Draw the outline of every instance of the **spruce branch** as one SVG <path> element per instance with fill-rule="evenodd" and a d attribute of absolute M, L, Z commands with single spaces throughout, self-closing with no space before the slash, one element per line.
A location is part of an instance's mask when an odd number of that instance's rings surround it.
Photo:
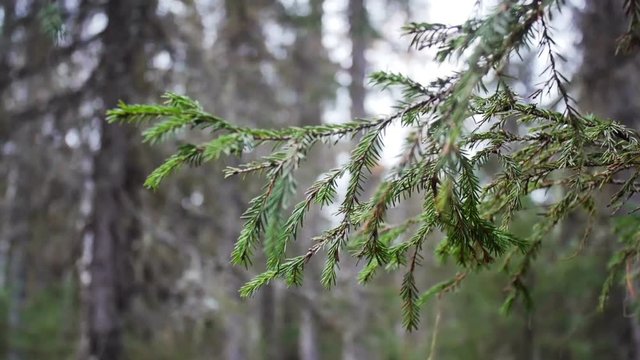
<path fill-rule="evenodd" d="M 392 115 L 371 119 L 355 119 L 346 123 L 265 129 L 242 126 L 209 114 L 193 99 L 168 92 L 162 105 L 122 104 L 107 113 L 108 122 L 144 125 L 143 141 L 153 144 L 171 138 L 179 131 L 203 131 L 211 135 L 211 140 L 198 145 L 184 144 L 149 176 L 144 185 L 156 190 L 162 180 L 184 165 L 198 166 L 226 155 L 238 156 L 269 145 L 274 149 L 267 155 L 224 170 L 226 176 L 266 175 L 263 189 L 250 203 L 243 215 L 244 224 L 231 255 L 231 262 L 249 267 L 261 245 L 266 257 L 266 270 L 245 284 L 240 291 L 242 297 L 251 296 L 261 287 L 279 278 L 292 287 L 302 284 L 305 264 L 320 252 L 326 252 L 320 283 L 329 288 L 336 283 L 341 257 L 350 256 L 366 260 L 357 280 L 365 284 L 373 281 L 380 270 L 395 271 L 402 267 L 406 269 L 400 288 L 405 328 L 415 329 L 419 324 L 420 307 L 434 296 L 455 291 L 469 273 L 492 268 L 503 260 L 510 278 L 503 310 L 507 312 L 520 300 L 531 306 L 525 276 L 555 226 L 575 211 L 585 211 L 590 219 L 580 240 L 580 249 L 587 244 L 597 210 L 594 199 L 604 187 L 615 189 L 608 208 L 619 213 L 631 197 L 640 191 L 640 135 L 616 121 L 578 112 L 570 93 L 567 79 L 558 69 L 562 56 L 557 52 L 548 20 L 566 4 L 559 0 L 502 0 L 487 16 L 472 18 L 460 25 L 413 23 L 404 27 L 414 49 L 436 48 L 435 61 L 460 60 L 464 65 L 461 70 L 424 85 L 398 72 L 375 72 L 370 79 L 375 86 L 400 88 L 402 97 Z M 523 49 L 535 46 L 548 65 L 534 95 L 557 89 L 565 109 L 559 110 L 529 103 L 513 91 L 505 81 L 504 66 Z M 323 173 L 292 208 L 297 170 L 315 145 L 331 146 L 346 138 L 357 138 L 346 164 Z M 372 170 L 379 164 L 384 147 L 383 134 L 394 124 L 409 130 L 400 160 L 367 199 L 362 194 Z M 456 277 L 437 284 L 420 294 L 416 277 L 425 242 L 439 239 L 434 256 L 455 261 L 459 271 Z M 313 206 L 323 207 L 337 205 L 338 224 L 315 237 L 305 253 L 287 258 L 287 245 L 295 240 Z M 640 250 L 640 222 L 633 214 L 620 221 L 631 231 L 618 230 L 622 247 L 609 263 L 610 275 L 603 287 L 602 303 L 626 266 Z M 519 238 L 511 234 L 512 223 L 521 216 L 523 207 L 536 205 L 527 198 L 536 190 L 560 189 L 561 198 L 548 200 L 527 237 Z M 413 196 L 422 199 L 422 210 L 397 225 L 389 225 L 389 211 Z M 633 25 L 640 19 L 637 1 L 627 0 L 624 5 Z M 338 180 L 347 177 L 344 199 L 338 199 Z M 485 84 L 492 75 L 497 75 L 499 86 L 491 92 Z M 509 124 L 514 122 L 527 133 L 514 132 Z M 491 169 L 486 165 L 492 160 L 497 165 Z"/>

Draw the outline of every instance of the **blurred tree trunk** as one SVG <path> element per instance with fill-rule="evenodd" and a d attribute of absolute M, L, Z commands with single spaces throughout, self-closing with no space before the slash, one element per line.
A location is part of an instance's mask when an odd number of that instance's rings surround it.
<path fill-rule="evenodd" d="M 348 9 L 349 35 L 352 44 L 351 55 L 351 65 L 349 71 L 351 79 L 349 87 L 349 94 L 351 101 L 351 118 L 362 117 L 366 115 L 365 106 L 365 98 L 366 94 L 365 81 L 367 62 L 365 56 L 365 52 L 369 42 L 370 25 L 368 19 L 367 10 L 365 6 L 365 0 L 349 0 Z"/>
<path fill-rule="evenodd" d="M 0 259 L 1 271 L 6 273 L 6 279 L 1 280 L 8 290 L 7 307 L 7 324 L 8 344 L 6 358 L 10 360 L 24 359 L 24 348 L 18 340 L 28 327 L 24 322 L 24 310 L 27 300 L 29 257 L 29 246 L 32 240 L 34 223 L 33 216 L 36 210 L 34 204 L 37 199 L 34 180 L 40 175 L 31 157 L 35 157 L 30 151 L 37 138 L 38 124 L 30 124 L 17 130 L 12 129 L 19 124 L 5 111 L 11 109 L 0 109 L 0 137 L 6 131 L 9 139 L 4 147 L 0 146 L 0 151 L 7 162 L 7 172 L 5 198 L 5 226 L 0 243 Z M 2 38 L 0 46 L 0 96 L 12 85 L 10 57 L 13 49 L 12 36 L 19 32 L 17 27 L 16 4 L 9 3 L 3 4 L 3 18 Z M 41 32 L 37 22 L 21 27 L 23 37 L 29 41 L 24 44 L 24 68 L 38 67 L 45 55 L 50 49 L 50 42 Z M 26 94 L 33 94 L 37 90 L 35 84 L 27 82 L 22 86 Z M 33 19 L 40 7 L 37 3 L 29 9 L 25 16 Z"/>
<path fill-rule="evenodd" d="M 322 121 L 323 100 L 330 96 L 332 92 L 331 84 L 334 74 L 326 50 L 322 43 L 322 34 L 323 0 L 310 0 L 310 11 L 302 27 L 297 29 L 298 34 L 292 50 L 291 59 L 293 63 L 293 88 L 297 96 L 295 108 L 297 126 L 319 125 Z M 318 322 L 311 308 L 321 306 L 318 301 L 306 305 L 297 298 L 293 298 L 298 307 L 298 357 L 303 360 L 320 360 L 320 355 Z M 311 184 L 319 172 L 328 165 L 326 160 L 334 157 L 332 153 L 323 149 L 318 149 L 309 155 L 305 168 L 299 176 L 302 184 Z M 323 219 L 318 208 L 313 211 L 307 218 L 308 222 L 300 231 L 301 241 L 293 245 L 296 253 L 303 253 L 310 245 L 310 239 L 321 233 Z M 316 280 L 320 271 L 317 266 L 318 262 L 311 262 L 306 269 L 307 279 L 304 283 L 301 292 L 308 294 L 314 294 L 319 293 Z M 305 298 L 315 299 L 315 296 L 305 296 Z"/>
<path fill-rule="evenodd" d="M 17 271 L 23 268 L 22 256 L 11 260 L 11 253 L 24 252 L 11 245 L 23 241 L 27 226 L 25 215 L 26 199 L 18 199 L 18 186 L 25 187 L 26 183 L 20 178 L 21 172 L 18 168 L 19 163 L 15 155 L 6 154 L 6 151 L 2 151 L 3 156 L 11 158 L 5 169 L 7 176 L 2 181 L 6 190 L 2 204 L 2 230 L 0 240 L 0 289 L 8 289 L 10 298 L 8 299 L 6 339 L 6 358 L 11 360 L 19 358 L 18 351 L 14 347 L 11 336 L 15 334 L 20 318 L 19 299 L 15 299 L 17 294 L 22 294 L 19 284 L 16 284 Z M 0 95 L 5 92 L 10 82 L 9 71 L 10 67 L 8 58 L 14 19 L 14 10 L 15 4 L 4 4 L 2 9 L 4 14 L 3 31 L 0 35 Z M 10 120 L 7 116 L 5 107 L 0 107 L 0 139 L 9 138 L 11 126 Z M 28 195 L 23 190 L 20 195 Z"/>
<path fill-rule="evenodd" d="M 370 27 L 365 0 L 349 0 L 348 10 L 349 35 L 351 42 L 351 65 L 349 71 L 350 78 L 349 93 L 351 102 L 350 113 L 350 119 L 366 117 L 365 103 L 366 93 L 365 82 L 367 63 L 365 55 L 370 39 Z M 342 356 L 343 360 L 371 359 L 373 354 L 369 353 L 363 336 L 367 327 L 368 304 L 364 288 L 356 283 L 357 269 L 353 259 L 344 259 L 350 262 L 344 265 L 349 280 L 344 290 L 350 307 L 349 316 L 349 321 L 345 321 L 342 337 L 343 344 Z M 370 192 L 372 184 L 376 182 L 372 175 L 364 188 L 364 194 Z"/>
<path fill-rule="evenodd" d="M 132 257 L 132 243 L 138 236 L 138 228 L 132 211 L 137 211 L 138 195 L 142 181 L 140 166 L 136 161 L 134 144 L 139 140 L 132 138 L 136 131 L 130 127 L 110 125 L 103 121 L 99 123 L 100 148 L 95 155 L 93 180 L 95 185 L 93 211 L 84 240 L 85 251 L 91 254 L 88 269 L 89 276 L 86 304 L 88 351 L 87 358 L 114 360 L 123 358 L 123 330 L 124 314 L 130 295 L 132 283 L 131 261 Z M 145 26 L 149 25 L 155 10 L 155 1 L 137 0 L 111 0 L 105 5 L 108 24 L 103 37 L 104 52 L 96 74 L 96 84 L 105 110 L 116 106 L 118 100 L 134 101 L 147 91 L 144 80 L 145 62 L 144 50 L 145 40 Z"/>
<path fill-rule="evenodd" d="M 305 360 L 319 360 L 320 358 L 318 339 L 318 335 L 317 322 L 311 310 L 303 305 L 301 312 L 300 323 L 300 338 L 299 343 L 300 355 L 300 359 Z"/>
<path fill-rule="evenodd" d="M 582 36 L 583 61 L 578 74 L 581 86 L 580 103 L 581 107 L 585 113 L 590 112 L 600 116 L 615 119 L 632 128 L 638 128 L 638 114 L 640 114 L 640 59 L 636 48 L 631 54 L 616 54 L 616 40 L 625 32 L 629 19 L 623 14 L 623 0 L 587 0 L 584 10 L 580 15 L 580 25 Z M 629 359 L 640 360 L 640 324 L 636 315 L 628 317 L 628 326 L 631 330 L 620 329 L 622 349 L 629 348 Z M 612 296 L 612 301 L 622 315 L 625 306 L 624 295 L 619 293 Z M 609 237 L 607 241 L 607 248 L 611 251 L 616 248 L 615 238 Z M 624 334 L 631 332 L 631 336 L 624 340 Z"/>
<path fill-rule="evenodd" d="M 223 0 L 225 15 L 220 34 L 226 62 L 222 93 L 224 108 L 222 115 L 233 121 L 241 121 L 254 120 L 250 117 L 256 115 L 249 110 L 261 102 L 256 96 L 259 92 L 261 77 L 258 66 L 265 54 L 262 50 L 264 42 L 259 15 L 261 7 L 265 4 L 261 1 L 235 0 Z M 249 315 L 245 312 L 247 310 L 239 298 L 238 290 L 244 283 L 228 261 L 241 226 L 240 216 L 246 203 L 244 186 L 234 178 L 223 182 L 219 186 L 218 200 L 226 209 L 220 218 L 224 230 L 221 239 L 218 262 L 222 270 L 220 274 L 225 285 L 225 296 L 229 309 L 223 318 L 225 335 L 223 354 L 226 360 L 242 360 L 248 358 L 251 345 L 247 323 Z M 264 314 L 257 313 L 256 315 L 264 318 Z"/>
<path fill-rule="evenodd" d="M 9 263 L 7 281 L 9 293 L 8 304 L 8 334 L 10 334 L 7 355 L 7 360 L 16 360 L 23 359 L 22 351 L 17 345 L 15 340 L 22 327 L 22 315 L 26 297 L 26 248 L 30 237 L 29 230 L 30 226 L 29 221 L 30 213 L 31 191 L 24 164 L 24 159 L 20 159 L 18 154 L 13 155 L 18 158 L 15 162 L 8 181 L 7 199 L 9 207 L 8 212 L 8 233 L 7 244 L 9 248 Z M 15 151 L 25 151 L 21 147 Z"/>

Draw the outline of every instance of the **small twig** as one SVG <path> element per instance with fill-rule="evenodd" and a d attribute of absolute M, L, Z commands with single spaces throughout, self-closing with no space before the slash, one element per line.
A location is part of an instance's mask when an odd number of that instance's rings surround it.
<path fill-rule="evenodd" d="M 442 309 L 441 308 L 441 296 L 438 296 L 436 304 L 436 314 L 434 322 L 433 331 L 431 341 L 430 352 L 427 360 L 435 360 L 436 349 L 437 341 L 437 336 L 439 331 L 439 327 L 441 316 Z"/>

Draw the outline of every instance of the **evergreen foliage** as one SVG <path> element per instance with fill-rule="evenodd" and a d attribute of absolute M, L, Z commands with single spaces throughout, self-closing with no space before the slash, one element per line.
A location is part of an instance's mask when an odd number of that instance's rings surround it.
<path fill-rule="evenodd" d="M 156 190 L 163 179 L 184 165 L 200 165 L 228 154 L 239 156 L 266 144 L 275 150 L 261 159 L 225 169 L 225 177 L 265 174 L 266 183 L 243 215 L 245 223 L 231 255 L 232 263 L 249 267 L 260 245 L 267 256 L 266 270 L 239 289 L 242 296 L 251 296 L 262 286 L 279 277 L 290 285 L 301 285 L 305 264 L 322 250 L 326 255 L 320 282 L 326 287 L 334 286 L 341 257 L 350 254 L 365 262 L 357 281 L 367 284 L 381 269 L 405 272 L 400 289 L 404 313 L 403 323 L 409 330 L 418 327 L 420 307 L 432 297 L 455 290 L 470 273 L 499 267 L 510 275 L 509 291 L 503 309 L 507 312 L 518 299 L 529 305 L 530 299 L 523 277 L 541 248 L 544 239 L 558 222 L 574 211 L 584 210 L 592 220 L 596 213 L 596 197 L 604 187 L 615 186 L 617 190 L 609 205 L 616 211 L 637 191 L 640 161 L 639 134 L 614 121 L 579 113 L 567 89 L 567 79 L 556 66 L 564 58 L 556 52 L 549 20 L 566 6 L 563 0 L 503 0 L 486 15 L 478 14 L 461 25 L 412 23 L 403 28 L 415 50 L 434 49 L 436 62 L 459 61 L 463 69 L 425 85 L 398 73 L 378 72 L 371 75 L 372 83 L 383 88 L 396 87 L 404 94 L 393 115 L 372 119 L 355 119 L 345 123 L 275 129 L 241 127 L 206 112 L 195 100 L 169 92 L 163 105 L 135 105 L 123 103 L 108 113 L 108 122 L 143 124 L 154 122 L 143 134 L 144 142 L 158 143 L 185 129 L 207 130 L 214 139 L 200 144 L 184 144 L 148 177 L 145 187 Z M 328 171 L 305 192 L 305 198 L 294 206 L 289 205 L 295 191 L 295 172 L 316 143 L 329 146 L 344 138 L 358 139 L 345 165 Z M 548 64 L 538 90 L 525 98 L 509 88 L 505 65 L 520 52 L 535 46 Z M 363 197 L 363 186 L 380 159 L 385 131 L 394 123 L 409 130 L 403 156 L 369 199 Z M 434 235 L 442 235 L 435 255 L 458 263 L 459 274 L 422 292 L 417 288 L 415 279 L 425 241 Z M 307 252 L 290 258 L 286 246 L 295 239 L 307 213 L 314 206 L 321 207 L 338 203 L 338 224 L 318 235 Z M 526 239 L 512 235 L 509 225 L 523 208 L 522 200 L 535 190 L 561 189 L 562 196 L 546 208 Z M 611 275 L 603 290 L 603 302 L 627 261 L 638 254 L 637 221 L 631 231 L 627 225 L 622 235 L 624 247 L 610 262 Z M 419 196 L 424 204 L 420 213 L 397 225 L 387 222 L 387 212 L 409 198 Z M 621 49 L 629 50 L 634 43 L 640 6 L 633 0 L 624 4 L 630 19 L 630 30 L 619 43 Z M 559 94 L 562 103 L 559 111 L 531 102 L 543 93 Z M 478 171 L 486 169 L 488 161 L 499 163 L 499 171 L 488 171 L 489 181 L 481 181 Z M 338 198 L 337 183 L 342 176 L 349 178 L 343 198 Z M 524 135 L 513 131 L 513 122 L 528 130 Z M 591 221 L 585 228 L 585 239 L 591 231 Z"/>
<path fill-rule="evenodd" d="M 64 23 L 62 16 L 60 7 L 54 2 L 44 5 L 40 10 L 38 14 L 42 32 L 51 38 L 55 43 L 59 43 L 63 39 L 65 34 Z M 0 28 L 0 34 L 1 32 L 1 26 Z"/>

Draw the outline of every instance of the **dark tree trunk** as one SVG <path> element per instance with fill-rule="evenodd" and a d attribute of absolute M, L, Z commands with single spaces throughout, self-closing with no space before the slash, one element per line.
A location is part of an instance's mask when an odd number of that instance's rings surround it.
<path fill-rule="evenodd" d="M 138 227 L 132 214 L 139 202 L 138 195 L 142 180 L 133 144 L 138 139 L 133 139 L 134 130 L 124 126 L 111 125 L 100 122 L 101 145 L 95 156 L 93 179 L 95 186 L 93 213 L 84 238 L 85 251 L 91 254 L 88 266 L 87 299 L 87 320 L 88 358 L 115 360 L 123 358 L 122 340 L 124 312 L 131 292 L 132 281 L 131 276 L 132 243 L 138 235 Z M 149 23 L 155 9 L 155 1 L 135 0 L 112 0 L 107 3 L 106 12 L 109 22 L 103 37 L 104 52 L 96 76 L 96 86 L 100 91 L 105 110 L 116 106 L 118 100 L 133 101 L 145 92 L 144 79 L 144 29 Z"/>
<path fill-rule="evenodd" d="M 348 8 L 349 36 L 352 44 L 351 49 L 351 66 L 349 72 L 351 79 L 349 87 L 349 94 L 351 102 L 350 113 L 352 119 L 365 117 L 367 114 L 365 108 L 366 91 L 365 82 L 367 63 L 365 56 L 365 52 L 370 40 L 368 15 L 364 0 L 349 0 Z M 349 284 L 344 290 L 349 300 L 350 321 L 344 323 L 342 338 L 342 360 L 368 359 L 375 358 L 375 354 L 369 352 L 366 346 L 364 335 L 367 329 L 368 307 L 365 291 L 362 287 L 353 286 Z M 354 277 L 357 272 L 356 263 L 350 259 L 343 260 L 344 271 Z M 371 187 L 376 181 L 373 174 L 364 186 L 365 194 L 371 191 Z"/>
<path fill-rule="evenodd" d="M 580 89 L 581 89 L 580 104 L 583 111 L 619 121 L 632 128 L 638 128 L 638 114 L 640 114 L 640 66 L 640 57 L 637 51 L 629 54 L 616 53 L 616 41 L 626 30 L 628 21 L 623 12 L 623 0 L 587 0 L 585 10 L 579 15 L 582 35 L 583 62 L 579 71 Z M 627 318 L 626 330 L 620 331 L 620 349 L 628 349 L 628 359 L 640 360 L 640 326 L 636 315 Z M 621 315 L 625 306 L 622 302 L 623 294 L 612 296 L 611 306 L 616 306 Z M 607 246 L 612 252 L 616 242 L 615 238 L 606 238 Z"/>
<path fill-rule="evenodd" d="M 223 0 L 225 13 L 224 22 L 221 28 L 220 39 L 225 50 L 227 62 L 223 82 L 224 86 L 221 97 L 225 97 L 223 116 L 234 121 L 242 121 L 250 118 L 252 106 L 256 105 L 255 94 L 260 93 L 259 84 L 260 75 L 256 70 L 256 65 L 264 54 L 261 47 L 264 41 L 260 27 L 259 9 L 264 5 L 262 1 L 234 0 Z M 250 343 L 247 339 L 248 334 L 247 323 L 247 315 L 241 305 L 238 292 L 243 283 L 230 264 L 229 259 L 241 226 L 241 214 L 246 202 L 242 185 L 235 178 L 221 183 L 217 195 L 218 202 L 224 206 L 224 213 L 219 217 L 222 225 L 221 242 L 219 248 L 217 261 L 221 270 L 219 275 L 225 285 L 225 296 L 231 310 L 223 317 L 224 337 L 224 349 L 220 350 L 224 359 L 231 360 L 241 360 L 249 357 Z M 264 319 L 272 315 L 271 314 L 254 314 Z M 265 349 L 268 353 L 273 350 Z"/>
<path fill-rule="evenodd" d="M 299 29 L 298 38 L 293 51 L 293 58 L 295 69 L 295 78 L 294 87 L 299 97 L 296 104 L 297 114 L 297 125 L 302 126 L 321 124 L 322 106 L 321 100 L 331 91 L 324 86 L 328 78 L 332 78 L 333 73 L 328 60 L 326 50 L 322 44 L 322 20 L 323 13 L 322 6 L 323 0 L 310 0 L 311 10 L 306 28 Z M 318 324 L 309 306 L 293 302 L 298 304 L 298 329 L 297 350 L 298 358 L 302 360 L 316 360 L 320 359 L 320 353 Z M 310 171 L 299 175 L 307 184 L 315 179 L 316 171 L 326 165 L 326 159 L 333 156 L 326 151 L 310 154 L 308 161 Z M 313 212 L 306 225 L 301 229 L 301 239 L 311 239 L 321 232 L 322 216 Z M 316 281 L 305 281 L 300 291 L 312 293 L 319 293 Z M 316 279 L 320 271 L 315 263 L 311 263 L 306 271 L 310 279 Z M 297 253 L 302 253 L 309 244 L 304 241 L 295 244 Z M 310 306 L 319 306 L 314 303 Z"/>
<path fill-rule="evenodd" d="M 8 306 L 8 333 L 10 334 L 7 355 L 7 360 L 19 360 L 24 358 L 21 350 L 15 343 L 16 336 L 23 326 L 23 309 L 26 298 L 27 263 L 26 258 L 27 246 L 30 238 L 29 229 L 29 224 L 31 196 L 30 182 L 28 182 L 23 159 L 17 159 L 8 180 L 7 198 L 9 206 L 7 223 L 8 227 L 9 265 L 7 275 L 7 283 L 9 291 Z"/>
<path fill-rule="evenodd" d="M 369 27 L 367 13 L 364 0 L 350 0 L 348 9 L 349 31 L 349 35 L 352 43 L 351 58 L 352 62 L 349 72 L 351 79 L 349 89 L 349 93 L 351 101 L 351 117 L 353 118 L 365 116 L 365 99 L 366 93 L 365 84 L 366 64 L 365 52 L 368 42 L 368 33 Z"/>

